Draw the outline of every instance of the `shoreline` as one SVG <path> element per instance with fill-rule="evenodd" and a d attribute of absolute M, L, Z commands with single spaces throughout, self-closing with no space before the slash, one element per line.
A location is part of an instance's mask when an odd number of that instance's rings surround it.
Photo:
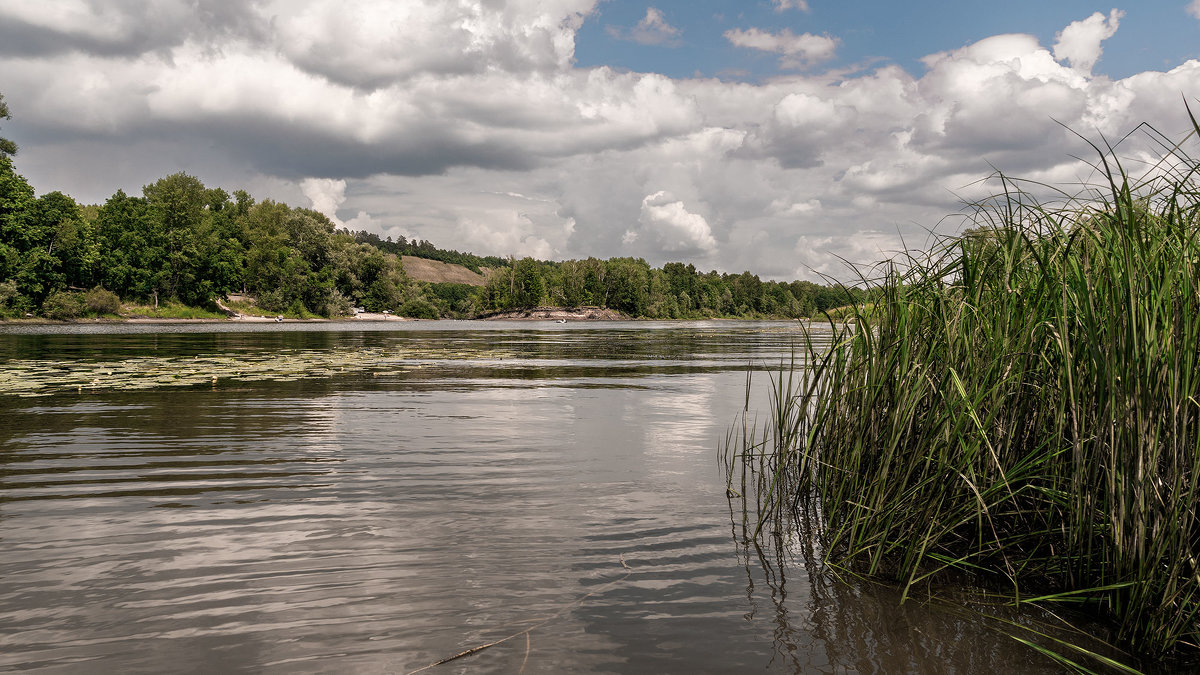
<path fill-rule="evenodd" d="M 138 316 L 117 318 L 85 318 L 69 320 L 59 320 L 42 317 L 32 317 L 13 319 L 0 319 L 0 325 L 59 325 L 82 324 L 147 324 L 164 323 L 175 324 L 192 323 L 196 324 L 211 323 L 323 323 L 353 321 L 376 322 L 408 322 L 421 320 L 407 317 L 370 313 L 363 313 L 355 316 L 328 318 L 313 318 L 309 319 L 284 317 L 281 321 L 271 317 L 243 315 L 224 318 L 183 318 Z"/>
<path fill-rule="evenodd" d="M 0 319 L 0 325 L 114 324 L 126 323 L 139 324 L 168 323 L 306 323 L 353 322 L 408 322 L 429 320 L 404 317 L 388 313 L 362 312 L 344 317 L 324 318 L 297 318 L 265 316 L 242 314 L 221 305 L 223 310 L 230 314 L 226 317 L 188 318 L 150 317 L 138 315 L 118 318 L 84 318 L 68 320 L 59 320 L 42 317 L 31 317 L 11 319 Z M 472 321 L 556 321 L 623 321 L 631 318 L 615 310 L 596 307 L 565 308 L 557 307 L 537 307 L 533 308 L 490 313 L 465 320 Z"/>
<path fill-rule="evenodd" d="M 782 318 L 751 318 L 717 317 L 690 319 L 649 319 L 632 317 L 612 309 L 596 307 L 565 308 L 559 307 L 538 307 L 524 309 L 495 312 L 466 319 L 422 319 L 379 313 L 364 312 L 354 315 L 329 318 L 294 318 L 236 314 L 224 317 L 180 318 L 137 315 L 117 318 L 101 317 L 60 320 L 43 317 L 29 317 L 0 319 L 0 326 L 99 324 L 202 324 L 241 323 L 304 323 L 363 322 L 367 323 L 437 321 L 525 322 L 552 321 L 562 323 L 573 322 L 636 321 L 772 321 L 793 322 L 800 321 L 817 322 L 815 317 L 798 319 Z M 836 323 L 851 323 L 843 319 Z"/>
<path fill-rule="evenodd" d="M 58 320 L 39 317 L 15 319 L 0 319 L 0 326 L 37 326 L 94 324 L 98 325 L 113 324 L 198 324 L 259 323 L 314 324 L 348 322 L 378 323 L 385 322 L 417 322 L 440 321 L 473 322 L 509 322 L 520 323 L 554 321 L 581 323 L 613 321 L 646 322 L 679 322 L 683 323 L 699 321 L 735 322 L 740 321 L 800 322 L 813 320 L 807 319 L 753 318 L 749 319 L 722 317 L 686 319 L 643 319 L 624 316 L 610 317 L 539 316 L 492 316 L 463 319 L 421 319 L 391 315 L 375 317 L 352 317 L 301 319 L 297 318 L 284 318 L 281 322 L 269 317 L 205 318 L 167 318 L 135 317 L 115 319 L 107 318 L 87 318 L 71 320 Z"/>

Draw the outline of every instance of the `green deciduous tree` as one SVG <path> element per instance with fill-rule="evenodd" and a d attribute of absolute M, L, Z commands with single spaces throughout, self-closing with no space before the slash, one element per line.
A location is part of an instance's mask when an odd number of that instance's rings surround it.
<path fill-rule="evenodd" d="M 611 258 L 605 264 L 606 306 L 634 316 L 642 315 L 648 304 L 649 290 L 649 266 L 644 259 L 624 258 Z"/>
<path fill-rule="evenodd" d="M 484 304 L 490 310 L 508 309 L 514 306 L 512 298 L 513 279 L 511 267 L 503 267 L 493 270 L 489 275 L 484 290 Z"/>
<path fill-rule="evenodd" d="M 12 141 L 4 137 L 0 137 L 0 157 L 7 157 L 16 154 L 18 149 L 16 144 Z M 11 119 L 11 115 L 7 103 L 4 101 L 3 94 L 0 94 L 0 119 Z"/>
<path fill-rule="evenodd" d="M 200 229 L 204 215 L 207 191 L 200 179 L 181 172 L 165 177 L 143 188 L 155 237 L 162 246 L 163 273 L 158 277 L 154 292 L 169 298 L 177 298 L 188 304 L 206 304 L 212 297 L 212 284 L 199 273 L 203 266 L 204 242 L 200 241 Z"/>
<path fill-rule="evenodd" d="M 512 271 L 512 304 L 517 307 L 534 307 L 540 305 L 545 292 L 545 288 L 540 264 L 534 259 L 527 257 L 515 262 Z"/>
<path fill-rule="evenodd" d="M 120 189 L 100 208 L 96 221 L 96 230 L 100 253 L 100 284 L 124 297 L 150 298 L 157 287 L 157 277 L 161 274 L 162 246 L 151 223 L 147 201 L 143 198 L 129 196 Z"/>
<path fill-rule="evenodd" d="M 0 281 L 12 278 L 21 260 L 21 255 L 26 249 L 24 242 L 26 238 L 24 230 L 34 200 L 34 190 L 24 178 L 15 172 L 11 159 L 0 154 Z"/>

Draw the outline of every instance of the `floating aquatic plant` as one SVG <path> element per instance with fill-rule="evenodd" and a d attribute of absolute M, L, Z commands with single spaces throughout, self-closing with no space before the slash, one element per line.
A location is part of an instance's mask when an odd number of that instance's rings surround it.
<path fill-rule="evenodd" d="M 349 348 L 347 349 L 282 351 L 273 353 L 228 355 L 136 357 L 109 361 L 75 361 L 40 359 L 18 359 L 0 363 L 0 395 L 36 396 L 71 391 L 114 390 L 142 390 L 169 387 L 185 387 L 226 382 L 285 381 L 331 378 L 339 375 L 372 372 L 382 375 L 403 374 L 438 361 L 467 359 L 488 360 L 511 358 L 511 353 L 499 350 L 471 350 L 430 347 Z"/>

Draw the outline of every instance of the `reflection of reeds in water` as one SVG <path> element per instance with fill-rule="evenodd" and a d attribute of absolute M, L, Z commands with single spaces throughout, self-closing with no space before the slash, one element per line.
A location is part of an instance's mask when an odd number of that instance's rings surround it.
<path fill-rule="evenodd" d="M 840 329 L 827 349 L 806 335 L 804 370 L 794 368 L 774 378 L 769 420 L 758 430 L 748 417 L 727 438 L 726 457 L 731 494 L 744 497 L 747 534 L 757 537 L 787 528 L 789 514 L 810 499 L 821 508 L 820 534 L 827 560 L 844 569 L 900 582 L 901 600 L 950 574 L 969 574 L 1003 586 L 1010 602 L 1082 608 L 1113 621 L 1116 640 L 1147 656 L 1194 650 L 1200 643 L 1200 220 L 1198 164 L 1164 142 L 1163 158 L 1140 180 L 1131 179 L 1110 152 L 1099 155 L 1104 185 L 1050 207 L 1005 178 L 1003 195 L 976 206 L 972 231 L 943 241 L 931 254 L 911 254 L 870 283 L 875 302 L 871 315 Z"/>
<path fill-rule="evenodd" d="M 803 509 L 789 515 L 790 531 L 756 539 L 741 539 L 735 515 L 735 535 L 746 570 L 749 611 L 744 618 L 770 622 L 773 648 L 769 665 L 796 672 L 922 672 L 969 673 L 985 672 L 1058 673 L 1063 667 L 1086 672 L 1090 667 L 1105 666 L 1114 671 L 1136 672 L 1121 663 L 1133 660 L 1096 637 L 1106 632 L 1092 621 L 1076 627 L 1050 611 L 1028 605 L 1014 607 L 1002 597 L 969 587 L 941 585 L 935 595 L 920 595 L 915 602 L 899 603 L 901 589 L 889 584 L 839 572 L 838 568 L 823 565 L 818 509 Z"/>

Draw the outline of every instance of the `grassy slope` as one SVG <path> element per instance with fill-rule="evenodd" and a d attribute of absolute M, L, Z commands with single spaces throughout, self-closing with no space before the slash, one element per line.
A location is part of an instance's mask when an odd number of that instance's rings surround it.
<path fill-rule="evenodd" d="M 486 275 L 478 274 L 464 267 L 439 261 L 411 256 L 402 256 L 401 261 L 405 272 L 411 279 L 432 283 L 455 283 L 468 284 L 474 286 L 482 286 L 486 284 Z"/>

